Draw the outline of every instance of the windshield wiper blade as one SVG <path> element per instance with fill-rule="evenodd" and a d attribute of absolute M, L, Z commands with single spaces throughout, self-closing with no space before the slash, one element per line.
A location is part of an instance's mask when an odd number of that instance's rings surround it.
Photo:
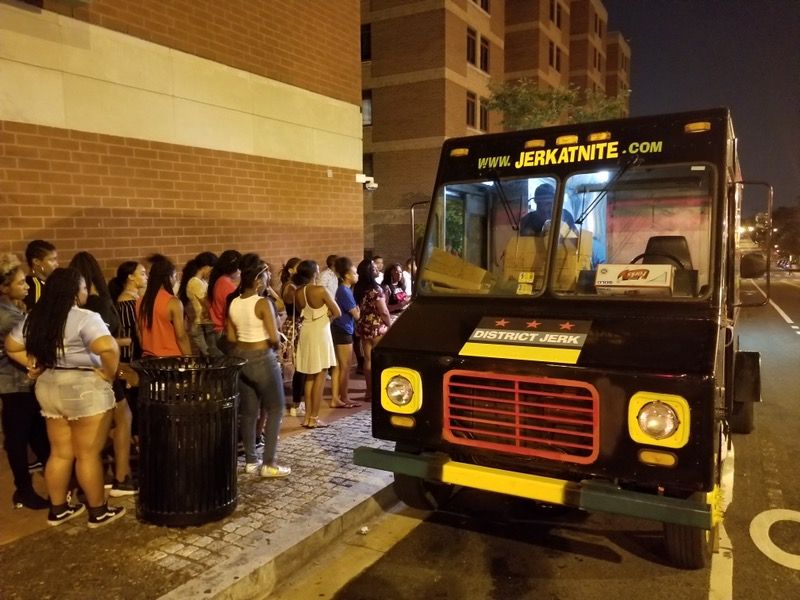
<path fill-rule="evenodd" d="M 498 174 L 496 170 L 492 170 L 487 173 L 496 186 L 504 209 L 514 231 L 519 231 L 519 221 L 514 214 Z"/>
<path fill-rule="evenodd" d="M 634 166 L 639 166 L 643 161 L 638 154 L 630 155 L 622 167 L 608 183 L 598 194 L 595 198 L 581 213 L 575 220 L 575 225 L 582 225 L 585 220 L 598 204 L 605 198 L 607 194 L 629 169 Z"/>

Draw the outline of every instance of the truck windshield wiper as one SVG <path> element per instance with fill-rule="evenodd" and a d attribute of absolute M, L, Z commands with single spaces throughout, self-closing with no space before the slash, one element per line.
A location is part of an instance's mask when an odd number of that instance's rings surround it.
<path fill-rule="evenodd" d="M 580 214 L 575 220 L 575 225 L 581 225 L 598 204 L 607 196 L 607 194 L 630 168 L 634 166 L 639 166 L 643 161 L 639 155 L 634 154 L 629 156 L 621 168 L 607 184 Z"/>
<path fill-rule="evenodd" d="M 519 231 L 519 222 L 513 213 L 510 203 L 507 197 L 501 181 L 496 170 L 492 170 L 487 173 L 495 184 L 497 188 L 500 199 L 504 209 L 514 231 Z"/>

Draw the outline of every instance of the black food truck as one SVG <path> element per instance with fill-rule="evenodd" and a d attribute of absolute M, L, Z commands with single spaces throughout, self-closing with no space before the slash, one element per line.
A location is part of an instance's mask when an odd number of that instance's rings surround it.
<path fill-rule="evenodd" d="M 398 497 L 412 507 L 436 508 L 460 485 L 538 501 L 662 521 L 666 552 L 672 563 L 687 568 L 705 567 L 715 546 L 721 516 L 721 470 L 728 432 L 749 432 L 753 426 L 753 403 L 760 400 L 759 355 L 739 350 L 736 328 L 740 279 L 768 276 L 768 256 L 743 248 L 739 224 L 743 191 L 732 124 L 727 108 L 618 120 L 452 139 L 444 143 L 421 251 L 413 301 L 373 351 L 372 436 L 397 443 L 394 451 L 360 446 L 353 455 L 357 464 L 393 472 Z M 764 184 L 767 213 L 771 210 L 772 189 Z"/>

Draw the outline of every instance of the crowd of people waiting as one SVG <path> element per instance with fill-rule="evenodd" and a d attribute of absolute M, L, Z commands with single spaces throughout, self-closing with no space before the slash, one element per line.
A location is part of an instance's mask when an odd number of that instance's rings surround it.
<path fill-rule="evenodd" d="M 125 508 L 107 505 L 104 487 L 112 498 L 137 493 L 137 482 L 131 468 L 131 450 L 135 443 L 135 411 L 138 395 L 138 374 L 130 363 L 142 357 L 201 356 L 231 356 L 247 359 L 239 378 L 239 434 L 245 458 L 244 472 L 267 478 L 287 477 L 292 469 L 277 462 L 277 443 L 283 414 L 302 419 L 301 426 L 312 430 L 329 426 L 319 418 L 326 380 L 331 378 L 331 408 L 353 408 L 361 405 L 348 394 L 353 354 L 366 381 L 365 402 L 371 401 L 371 356 L 372 350 L 411 299 L 411 262 L 390 264 L 384 271 L 381 257 L 362 260 L 356 267 L 348 257 L 330 255 L 322 272 L 315 261 L 290 258 L 282 267 L 277 285 L 273 287 L 270 266 L 257 254 L 226 250 L 220 255 L 203 251 L 185 264 L 179 282 L 176 267 L 166 256 L 155 254 L 142 261 L 125 261 L 118 266 L 115 276 L 107 282 L 96 259 L 89 252 L 77 252 L 66 268 L 60 268 L 55 245 L 36 239 L 26 247 L 27 268 L 14 254 L 0 254 L 0 392 L 4 445 L 14 481 L 13 506 L 48 511 L 48 523 L 56 526 L 88 511 L 88 527 L 100 527 L 124 515 Z M 48 500 L 33 489 L 31 472 L 43 467 Z M 103 452 L 113 451 L 110 471 L 104 462 Z M 77 484 L 82 496 L 72 493 Z"/>

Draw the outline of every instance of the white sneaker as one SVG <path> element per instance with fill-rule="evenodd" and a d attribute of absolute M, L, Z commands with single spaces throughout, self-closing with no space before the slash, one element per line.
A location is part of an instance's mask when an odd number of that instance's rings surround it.
<path fill-rule="evenodd" d="M 259 467 L 258 463 L 247 463 L 245 466 L 245 473 L 249 474 L 253 474 L 257 472 Z"/>
<path fill-rule="evenodd" d="M 289 416 L 293 417 L 297 417 L 298 415 L 297 407 L 296 409 L 293 405 L 289 410 Z"/>
<path fill-rule="evenodd" d="M 291 468 L 284 466 L 276 466 L 262 465 L 260 472 L 260 476 L 263 478 L 279 478 L 288 476 L 291 472 Z"/>
<path fill-rule="evenodd" d="M 297 417 L 301 417 L 305 416 L 306 412 L 305 403 L 301 401 L 297 409 Z"/>

